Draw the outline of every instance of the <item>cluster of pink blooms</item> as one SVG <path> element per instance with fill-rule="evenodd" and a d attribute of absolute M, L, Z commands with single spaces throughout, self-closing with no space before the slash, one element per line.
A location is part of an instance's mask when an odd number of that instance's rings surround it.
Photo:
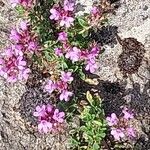
<path fill-rule="evenodd" d="M 112 134 L 114 138 L 117 142 L 118 141 L 125 139 L 129 139 L 137 137 L 136 136 L 135 130 L 133 126 L 129 124 L 129 121 L 134 118 L 133 114 L 130 112 L 129 111 L 127 108 L 124 108 L 122 111 L 123 116 L 119 117 L 117 117 L 115 113 L 112 113 L 111 116 L 106 118 L 107 122 L 111 129 L 111 136 Z"/>
<path fill-rule="evenodd" d="M 97 26 L 99 23 L 102 16 L 102 12 L 100 8 L 101 7 L 93 6 L 91 10 L 91 14 L 89 20 L 89 24 L 92 26 Z"/>
<path fill-rule="evenodd" d="M 8 82 L 12 82 L 13 83 L 17 81 L 18 80 L 27 80 L 30 70 L 31 69 L 27 68 L 27 63 L 25 58 L 24 55 L 27 52 L 34 53 L 37 49 L 37 44 L 34 37 L 31 34 L 26 21 L 21 21 L 20 24 L 18 31 L 16 29 L 12 29 L 10 35 L 10 40 L 14 43 L 8 47 L 1 55 L 0 60 L 0 75 L 5 78 Z"/>
<path fill-rule="evenodd" d="M 12 6 L 12 7 L 16 7 L 17 5 L 21 5 L 25 7 L 30 7 L 33 1 L 34 0 L 10 0 L 10 2 Z"/>
<path fill-rule="evenodd" d="M 72 92 L 68 91 L 68 83 L 71 83 L 73 81 L 73 77 L 71 75 L 73 74 L 70 72 L 61 72 L 61 76 L 59 81 L 55 82 L 54 82 L 51 80 L 48 81 L 44 88 L 45 90 L 51 94 L 53 91 L 58 91 L 60 94 L 59 98 L 62 102 L 62 100 L 69 101 L 69 99 L 73 94 Z"/>
<path fill-rule="evenodd" d="M 30 72 L 30 69 L 26 66 L 27 64 L 23 57 L 23 54 L 21 50 L 20 51 L 20 47 L 14 46 L 11 47 L 6 49 L 4 53 L 2 55 L 0 59 L 0 75 L 3 77 L 9 82 L 13 83 L 17 81 L 18 80 L 23 80 L 25 79 L 26 81 Z"/>
<path fill-rule="evenodd" d="M 99 7 L 95 6 L 93 6 L 91 10 L 91 14 L 93 18 L 94 16 L 96 18 L 100 16 L 101 12 Z"/>
<path fill-rule="evenodd" d="M 39 124 L 38 125 L 38 129 L 40 133 L 56 132 L 64 121 L 65 114 L 64 112 L 60 112 L 59 109 L 57 109 L 53 106 L 49 104 L 45 105 L 40 106 L 42 107 L 38 106 L 36 107 L 36 111 L 32 114 L 36 117 L 38 117 Z"/>
<path fill-rule="evenodd" d="M 66 32 L 60 32 L 58 36 L 58 42 L 59 40 L 62 44 L 62 48 L 55 48 L 55 54 L 60 57 L 63 56 L 64 56 L 68 59 L 70 59 L 73 63 L 79 61 L 84 61 L 85 63 L 85 70 L 90 71 L 92 73 L 96 72 L 95 71 L 98 67 L 96 63 L 96 57 L 98 56 L 99 52 L 99 48 L 95 45 L 91 47 L 91 50 L 82 50 L 76 47 L 74 47 L 70 46 L 67 42 L 68 39 L 67 34 Z"/>
<path fill-rule="evenodd" d="M 17 47 L 20 47 L 20 51 L 33 53 L 37 51 L 38 47 L 37 41 L 35 37 L 34 38 L 34 34 L 32 34 L 28 24 L 26 21 L 21 21 L 19 27 L 18 31 L 17 29 L 12 29 L 10 35 L 10 40 L 12 40 Z"/>
<path fill-rule="evenodd" d="M 66 26 L 64 27 L 68 28 L 72 25 L 73 25 L 74 20 L 73 16 L 74 6 L 75 5 L 74 2 L 73 2 L 69 0 L 64 0 L 63 6 L 59 5 L 54 5 L 52 9 L 50 9 L 51 16 L 50 14 L 50 19 L 53 20 L 57 21 L 57 24 L 58 22 L 60 26 Z"/>

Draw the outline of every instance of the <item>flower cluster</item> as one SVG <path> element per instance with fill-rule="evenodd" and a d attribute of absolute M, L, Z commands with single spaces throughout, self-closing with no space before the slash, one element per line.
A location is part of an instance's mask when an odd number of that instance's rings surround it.
<path fill-rule="evenodd" d="M 37 51 L 38 46 L 35 36 L 34 38 L 34 34 L 32 34 L 28 24 L 26 21 L 21 21 L 19 25 L 19 29 L 18 30 L 16 29 L 12 29 L 10 35 L 9 39 L 13 41 L 11 42 L 14 42 L 15 45 L 20 47 L 20 50 L 24 52 L 28 52 L 33 53 Z"/>
<path fill-rule="evenodd" d="M 9 82 L 13 83 L 17 81 L 18 80 L 23 80 L 25 79 L 26 81 L 30 72 L 30 69 L 26 67 L 27 63 L 23 57 L 23 55 L 22 51 L 21 51 L 19 46 L 14 46 L 14 45 L 6 49 L 4 53 L 2 55 L 0 59 L 0 75 L 3 77 Z"/>
<path fill-rule="evenodd" d="M 59 57 L 65 56 L 66 58 L 71 60 L 72 62 L 73 63 L 79 61 L 84 61 L 85 65 L 85 70 L 90 71 L 92 73 L 94 73 L 97 68 L 98 68 L 96 62 L 96 57 L 98 56 L 99 52 L 99 48 L 95 45 L 90 48 L 92 50 L 82 50 L 77 47 L 73 47 L 67 42 L 68 36 L 66 32 L 60 32 L 58 35 L 58 42 L 59 40 L 62 44 L 62 47 L 60 48 L 55 48 L 55 54 Z"/>
<path fill-rule="evenodd" d="M 69 99 L 73 94 L 72 92 L 68 91 L 68 83 L 71 83 L 73 81 L 73 77 L 71 75 L 73 74 L 70 72 L 63 72 L 62 70 L 60 80 L 56 82 L 54 82 L 51 80 L 48 81 L 44 88 L 45 90 L 51 94 L 54 90 L 57 90 L 60 94 L 59 98 L 62 102 L 62 100 L 69 101 Z"/>
<path fill-rule="evenodd" d="M 30 53 L 32 54 L 37 51 L 37 43 L 35 39 L 31 33 L 30 32 L 28 25 L 26 21 L 21 21 L 18 29 L 13 29 L 12 28 L 9 39 L 14 43 L 8 47 L 1 56 L 0 61 L 0 75 L 6 79 L 9 82 L 13 83 L 17 81 L 18 80 L 27 80 L 30 70 L 31 69 L 27 68 L 27 64 L 24 53 Z"/>
<path fill-rule="evenodd" d="M 78 47 L 74 46 L 70 44 L 68 38 L 68 34 L 64 31 L 63 31 L 58 34 L 58 38 L 57 41 L 58 41 L 62 44 L 60 47 L 56 47 L 54 50 L 56 55 L 59 57 L 64 57 L 71 60 L 73 64 L 74 63 L 80 61 L 84 62 L 85 66 L 85 70 L 89 71 L 92 73 L 94 73 L 98 67 L 96 63 L 96 57 L 97 57 L 99 53 L 99 49 L 95 44 L 88 49 L 86 50 L 81 49 Z M 68 28 L 69 27 L 73 24 L 74 19 L 73 16 L 72 18 L 75 5 L 71 0 L 64 0 L 63 6 L 59 5 L 54 5 L 52 9 L 49 11 L 51 12 L 50 19 L 53 20 L 54 20 L 59 23 L 60 26 L 64 26 Z M 97 7 L 93 7 L 92 12 L 91 10 L 92 17 L 97 17 L 100 13 L 99 9 Z"/>
<path fill-rule="evenodd" d="M 65 114 L 64 112 L 60 112 L 59 109 L 57 109 L 53 106 L 49 104 L 45 105 L 39 106 L 36 107 L 36 111 L 32 114 L 36 117 L 38 117 L 39 124 L 38 125 L 38 129 L 40 133 L 56 132 L 64 121 Z"/>
<path fill-rule="evenodd" d="M 50 9 L 50 14 L 51 12 L 50 19 L 53 20 L 54 20 L 58 22 L 60 26 L 66 26 L 64 27 L 69 28 L 72 24 L 73 26 L 74 18 L 71 16 L 73 16 L 74 6 L 74 2 L 72 2 L 69 0 L 64 0 L 63 6 L 59 5 L 54 5 L 52 9 Z"/>
<path fill-rule="evenodd" d="M 100 10 L 100 8 L 96 6 L 93 6 L 91 10 L 91 14 L 89 20 L 89 24 L 92 26 L 97 26 L 102 16 L 102 10 Z"/>
<path fill-rule="evenodd" d="M 10 0 L 10 2 L 12 6 L 12 7 L 16 7 L 17 5 L 21 5 L 25 7 L 30 7 L 32 3 L 33 0 Z"/>
<path fill-rule="evenodd" d="M 129 139 L 128 138 L 130 139 L 136 137 L 135 130 L 132 125 L 129 124 L 129 121 L 134 118 L 133 114 L 129 112 L 130 111 L 126 108 L 125 107 L 122 111 L 123 116 L 121 117 L 117 117 L 115 113 L 112 113 L 111 116 L 106 118 L 107 122 L 111 129 L 111 135 L 113 135 L 114 139 L 118 141 L 125 139 Z"/>

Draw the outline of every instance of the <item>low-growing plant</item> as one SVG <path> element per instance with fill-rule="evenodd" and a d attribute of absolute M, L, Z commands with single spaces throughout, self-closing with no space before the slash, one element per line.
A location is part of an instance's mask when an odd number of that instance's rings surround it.
<path fill-rule="evenodd" d="M 101 148 L 102 142 L 105 137 L 106 133 L 106 122 L 103 108 L 102 107 L 102 102 L 99 96 L 97 95 L 92 96 L 89 91 L 86 94 L 87 102 L 88 100 L 88 105 L 84 105 L 83 109 L 78 117 L 80 118 L 80 127 L 76 129 L 71 132 L 72 136 L 71 138 L 72 148 L 91 150 L 98 150 Z"/>
<path fill-rule="evenodd" d="M 64 127 L 65 120 L 70 124 L 72 123 L 71 119 L 74 117 L 78 117 L 80 124 L 77 128 L 72 128 L 70 132 L 71 140 L 71 149 L 99 150 L 101 149 L 106 135 L 107 127 L 110 126 L 110 134 L 114 137 L 114 141 L 118 141 L 129 138 L 131 139 L 136 136 L 133 127 L 128 124 L 133 115 L 129 113 L 127 109 L 123 109 L 123 118 L 117 117 L 114 113 L 109 117 L 106 118 L 104 112 L 101 98 L 96 94 L 92 95 L 88 90 L 85 95 L 80 89 L 76 89 L 78 84 L 76 81 L 82 81 L 86 79 L 86 72 L 93 73 L 98 69 L 97 60 L 101 47 L 94 40 L 90 38 L 91 30 L 95 30 L 100 26 L 105 24 L 105 18 L 103 15 L 102 7 L 93 6 L 90 13 L 82 16 L 76 15 L 75 8 L 75 1 L 69 0 L 60 1 L 58 0 L 41 0 L 36 2 L 32 0 L 10 0 L 13 7 L 15 7 L 21 18 L 21 21 L 11 30 L 9 38 L 10 42 L 11 42 L 9 47 L 5 49 L 0 58 L 0 75 L 6 79 L 10 83 L 14 83 L 18 81 L 27 81 L 32 71 L 32 64 L 37 64 L 37 65 L 43 73 L 47 73 L 51 75 L 46 79 L 42 85 L 43 91 L 49 93 L 49 95 L 54 95 L 55 99 L 52 103 L 50 100 L 48 104 L 39 104 L 34 110 L 33 115 L 37 120 L 37 128 L 40 133 L 55 133 L 61 131 Z M 77 103 L 85 102 L 80 109 Z M 83 97 L 87 99 L 83 101 L 79 98 Z"/>

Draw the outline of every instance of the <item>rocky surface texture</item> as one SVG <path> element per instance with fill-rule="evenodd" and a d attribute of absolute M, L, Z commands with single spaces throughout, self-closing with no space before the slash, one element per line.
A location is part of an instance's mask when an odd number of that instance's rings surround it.
<path fill-rule="evenodd" d="M 149 9 L 150 4 L 149 0 L 136 0 L 132 1 L 128 0 L 123 0 L 125 1 L 121 1 L 121 5 L 116 11 L 116 15 L 111 15 L 109 23 L 111 26 L 107 27 L 105 35 L 103 32 L 99 36 L 104 43 L 105 51 L 101 54 L 98 62 L 99 64 L 99 69 L 97 73 L 99 77 L 99 92 L 101 96 L 104 100 L 104 106 L 106 109 L 106 113 L 111 113 L 111 111 L 119 111 L 122 105 L 126 105 L 135 110 L 136 115 L 135 124 L 140 132 L 139 136 L 138 134 L 139 140 L 135 144 L 135 150 L 150 150 L 150 133 L 150 71 L 150 61 L 150 7 Z M 22 106 L 21 100 L 23 100 L 22 96 L 26 93 L 27 96 L 28 90 L 24 83 L 18 83 L 14 85 L 9 85 L 0 77 L 0 150 L 52 150 L 67 149 L 65 142 L 67 137 L 65 132 L 61 137 L 57 135 L 56 136 L 48 135 L 40 135 L 36 132 L 36 128 L 30 126 L 30 125 L 20 112 L 20 106 Z M 124 77 L 118 66 L 118 60 L 119 56 L 123 51 L 122 45 L 116 40 L 115 36 L 117 32 L 121 39 L 127 38 L 131 37 L 136 39 L 144 45 L 145 52 L 140 66 L 135 74 L 130 74 L 126 77 Z M 15 12 L 11 8 L 9 4 L 4 0 L 0 1 L 0 49 L 8 43 L 7 38 L 10 29 L 16 21 Z M 92 0 L 87 2 L 80 0 L 82 5 L 88 5 L 87 12 L 91 6 Z M 35 100 L 34 94 L 38 93 L 37 89 L 35 88 L 30 93 L 32 98 L 28 97 L 30 101 L 33 97 Z M 107 34 L 111 35 L 106 37 Z"/>

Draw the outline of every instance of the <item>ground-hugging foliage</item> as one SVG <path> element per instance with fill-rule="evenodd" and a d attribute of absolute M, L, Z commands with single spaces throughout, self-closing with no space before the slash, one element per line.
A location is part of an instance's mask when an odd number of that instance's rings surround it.
<path fill-rule="evenodd" d="M 87 78 L 86 73 L 94 73 L 98 67 L 96 61 L 99 55 L 101 48 L 101 46 L 97 44 L 95 39 L 92 39 L 91 31 L 95 32 L 99 31 L 98 26 L 102 29 L 106 22 L 106 15 L 109 11 L 111 6 L 110 3 L 104 3 L 99 6 L 93 6 L 90 13 L 82 16 L 77 16 L 75 12 L 75 2 L 67 0 L 62 1 L 42 0 L 35 3 L 31 0 L 19 0 L 17 1 L 11 0 L 12 6 L 16 8 L 21 17 L 21 21 L 12 29 L 9 37 L 12 43 L 3 53 L 0 60 L 0 75 L 4 77 L 9 83 L 14 83 L 18 81 L 27 80 L 32 71 L 32 66 L 36 65 L 43 75 L 49 74 L 47 75 L 40 85 L 43 91 L 54 97 L 53 102 L 51 99 L 42 104 L 37 104 L 33 111 L 26 116 L 32 115 L 37 122 L 38 131 L 42 134 L 54 133 L 58 133 L 65 129 L 65 119 L 70 126 L 74 117 L 75 116 L 79 118 L 79 128 L 70 130 L 71 141 L 71 148 L 74 149 L 98 150 L 103 147 L 106 148 L 105 141 L 106 134 L 114 138 L 115 147 L 118 147 L 120 143 L 130 141 L 137 136 L 133 127 L 130 123 L 134 117 L 132 112 L 124 107 L 120 115 L 118 116 L 114 113 L 107 117 L 105 116 L 101 98 L 93 92 L 84 92 L 80 89 L 76 89 L 78 85 L 82 86 L 83 81 L 91 84 L 95 84 L 93 80 Z"/>

